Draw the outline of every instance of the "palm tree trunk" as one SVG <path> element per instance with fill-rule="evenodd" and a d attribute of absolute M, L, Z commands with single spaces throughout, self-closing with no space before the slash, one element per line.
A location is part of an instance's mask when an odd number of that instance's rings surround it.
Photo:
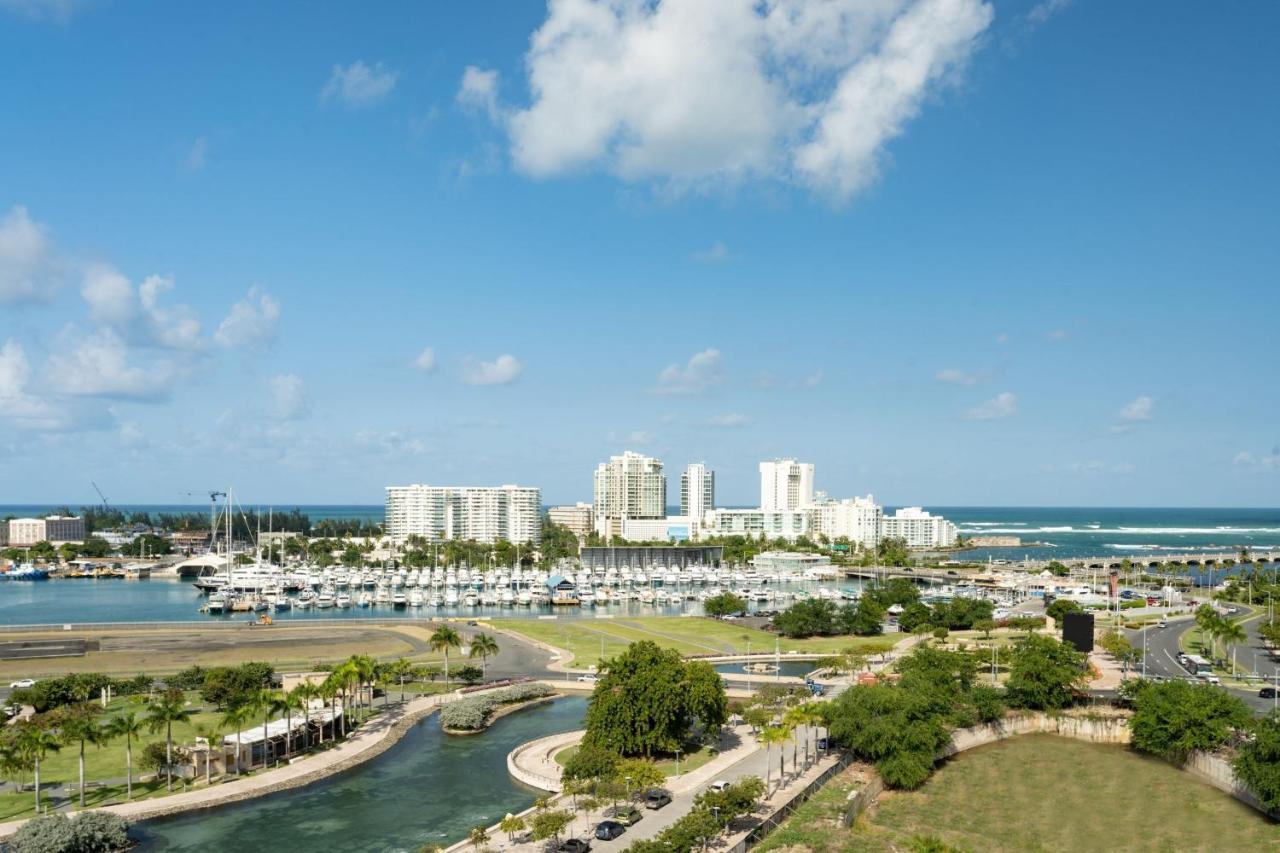
<path fill-rule="evenodd" d="M 267 733 L 269 714 L 264 713 L 263 730 L 263 753 L 262 757 L 263 761 L 263 768 L 266 769 L 268 762 L 268 733 Z"/>
<path fill-rule="evenodd" d="M 771 780 L 771 744 L 766 743 L 766 791 L 765 795 L 768 796 L 770 782 Z"/>
<path fill-rule="evenodd" d="M 235 774 L 238 778 L 242 772 L 239 764 L 242 746 L 241 741 L 241 733 L 238 727 L 237 728 L 236 739 L 237 747 L 235 759 Z"/>
<path fill-rule="evenodd" d="M 40 811 L 40 758 L 36 757 L 34 765 L 35 806 L 37 816 Z"/>
<path fill-rule="evenodd" d="M 127 776 L 127 788 L 126 799 L 131 801 L 132 791 L 132 767 L 131 744 L 131 736 L 126 735 L 126 754 Z"/>
<path fill-rule="evenodd" d="M 167 791 L 172 792 L 172 762 L 171 753 L 172 745 L 171 722 L 166 724 L 166 763 Z"/>
<path fill-rule="evenodd" d="M 286 761 L 290 758 L 292 741 L 292 710 L 290 707 L 286 713 L 287 726 L 286 739 Z"/>
<path fill-rule="evenodd" d="M 212 749 L 212 737 L 207 741 L 206 760 L 206 787 L 211 787 L 211 771 Z"/>
<path fill-rule="evenodd" d="M 85 805 L 85 763 L 84 750 L 85 744 L 84 740 L 80 740 L 78 761 L 79 773 L 79 806 L 83 809 Z"/>

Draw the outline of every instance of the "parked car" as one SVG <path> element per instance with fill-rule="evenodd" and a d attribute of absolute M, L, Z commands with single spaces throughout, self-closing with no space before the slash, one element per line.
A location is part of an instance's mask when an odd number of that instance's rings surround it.
<path fill-rule="evenodd" d="M 1199 675 L 1200 679 L 1207 683 L 1217 685 L 1221 684 L 1221 681 L 1219 677 L 1211 673 L 1204 673 Z"/>
<path fill-rule="evenodd" d="M 616 821 L 607 820 L 601 822 L 595 827 L 594 834 L 595 838 L 599 840 L 613 840 L 625 833 L 626 829 L 622 824 Z"/>
<path fill-rule="evenodd" d="M 23 689 L 33 687 L 36 682 L 36 679 L 27 678 L 10 683 L 9 686 L 12 689 Z"/>
<path fill-rule="evenodd" d="M 645 807 L 651 810 L 655 810 L 660 809 L 672 802 L 671 794 L 666 790 L 658 788 L 654 788 L 647 791 L 645 795 L 644 802 Z"/>
<path fill-rule="evenodd" d="M 558 853 L 587 853 L 590 849 L 590 841 L 576 838 L 569 838 L 562 842 L 556 849 Z"/>
<path fill-rule="evenodd" d="M 595 683 L 600 680 L 597 675 L 589 673 L 578 677 L 576 681 L 588 683 Z"/>
<path fill-rule="evenodd" d="M 726 780 L 721 779 L 715 781 L 709 786 L 709 790 L 716 792 L 722 792 L 730 787 L 731 783 Z"/>
<path fill-rule="evenodd" d="M 633 825 L 641 820 L 643 816 L 643 812 L 635 806 L 630 804 L 622 804 L 605 810 L 603 816 L 628 827 Z"/>
<path fill-rule="evenodd" d="M 1163 617 L 1157 622 L 1156 626 L 1158 629 L 1162 629 L 1167 628 L 1168 623 Z"/>
<path fill-rule="evenodd" d="M 1259 698 L 1276 698 L 1277 692 L 1277 688 L 1268 686 L 1260 689 L 1258 694 Z"/>

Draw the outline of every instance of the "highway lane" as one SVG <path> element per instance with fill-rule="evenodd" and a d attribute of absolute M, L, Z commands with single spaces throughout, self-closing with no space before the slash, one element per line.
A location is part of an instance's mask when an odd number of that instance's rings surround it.
<path fill-rule="evenodd" d="M 1194 680 L 1178 660 L 1177 655 L 1181 651 L 1180 640 L 1183 634 L 1195 625 L 1193 618 L 1170 619 L 1165 628 L 1151 627 L 1126 632 L 1131 643 L 1138 648 L 1144 648 L 1145 636 L 1145 671 L 1148 677 L 1171 678 Z M 1263 698 L 1258 695 L 1259 687 L 1253 687 L 1248 689 L 1226 688 L 1230 692 L 1243 700 L 1258 713 L 1265 713 L 1277 706 L 1274 698 Z"/>

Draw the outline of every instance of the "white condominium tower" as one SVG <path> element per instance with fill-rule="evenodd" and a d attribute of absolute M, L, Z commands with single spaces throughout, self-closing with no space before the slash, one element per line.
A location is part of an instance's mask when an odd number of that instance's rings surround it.
<path fill-rule="evenodd" d="M 715 508 L 715 473 L 709 470 L 704 463 L 693 463 L 688 465 L 681 476 L 680 487 L 680 516 L 690 519 L 691 526 L 700 525 L 707 511 Z"/>
<path fill-rule="evenodd" d="M 666 515 L 666 478 L 661 460 L 627 450 L 620 456 L 613 456 L 607 461 L 599 464 L 594 474 L 594 505 L 597 534 L 607 537 L 621 535 L 622 521 L 628 519 L 664 519 Z"/>
<path fill-rule="evenodd" d="M 541 496 L 539 488 L 508 485 L 497 487 L 444 487 L 424 485 L 387 486 L 386 507 L 386 532 L 393 540 L 402 541 L 413 534 L 431 539 L 473 540 L 486 543 L 504 540 L 520 545 L 540 542 L 541 522 Z"/>
<path fill-rule="evenodd" d="M 806 507 L 813 503 L 814 493 L 814 465 L 810 463 L 800 463 L 791 458 L 759 463 L 761 479 L 761 496 L 760 509 L 766 511 L 777 511 L 798 510 Z"/>

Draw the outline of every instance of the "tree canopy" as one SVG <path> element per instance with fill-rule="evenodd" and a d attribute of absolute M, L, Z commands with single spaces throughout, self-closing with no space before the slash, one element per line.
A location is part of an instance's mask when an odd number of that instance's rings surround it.
<path fill-rule="evenodd" d="M 584 747 L 598 747 L 623 755 L 669 754 L 684 747 L 696 720 L 707 731 L 718 729 L 727 719 L 727 700 L 723 682 L 711 665 L 704 662 L 685 662 L 677 651 L 662 648 L 650 640 L 630 644 L 626 651 L 603 663 L 600 678 L 588 703 Z"/>
<path fill-rule="evenodd" d="M 1045 710 L 1062 708 L 1073 702 L 1076 691 L 1084 687 L 1086 657 L 1070 645 L 1040 634 L 1031 634 L 1018 641 L 1012 652 L 1007 690 L 1011 704 L 1023 708 Z"/>
<path fill-rule="evenodd" d="M 1133 699 L 1134 714 L 1130 724 L 1133 745 L 1136 749 L 1179 762 L 1183 761 L 1192 751 L 1214 749 L 1225 743 L 1233 730 L 1245 728 L 1251 718 L 1248 709 L 1242 701 L 1219 688 L 1204 684 L 1192 684 L 1182 681 L 1169 681 L 1160 683 L 1141 682 Z"/>

